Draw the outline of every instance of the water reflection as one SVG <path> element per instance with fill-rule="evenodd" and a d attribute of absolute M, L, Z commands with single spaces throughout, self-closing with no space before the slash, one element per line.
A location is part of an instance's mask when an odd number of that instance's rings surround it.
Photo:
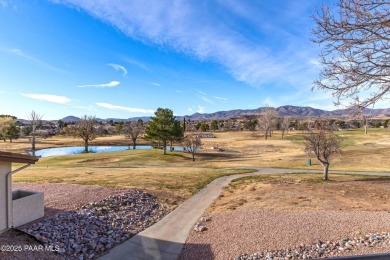
<path fill-rule="evenodd" d="M 41 157 L 58 156 L 74 154 L 79 154 L 84 152 L 84 146 L 71 146 L 73 147 L 68 147 L 50 148 L 38 150 L 35 151 L 35 155 Z M 89 146 L 89 152 L 94 153 L 110 152 L 128 150 L 133 150 L 133 146 Z M 153 149 L 153 147 L 151 146 L 145 145 L 136 146 L 136 150 L 143 149 Z M 183 150 L 183 148 L 181 147 L 174 147 L 174 150 L 179 151 Z M 169 147 L 167 147 L 168 152 L 169 151 Z"/>

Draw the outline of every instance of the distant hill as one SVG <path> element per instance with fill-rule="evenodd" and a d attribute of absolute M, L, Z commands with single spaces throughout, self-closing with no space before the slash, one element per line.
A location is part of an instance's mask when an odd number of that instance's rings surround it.
<path fill-rule="evenodd" d="M 72 122 L 78 121 L 79 119 L 78 117 L 72 116 L 69 116 L 65 117 L 61 119 L 60 120 L 67 123 Z"/>
<path fill-rule="evenodd" d="M 112 120 L 114 122 L 120 122 L 124 121 L 124 122 L 128 121 L 132 121 L 140 119 L 144 121 L 146 121 L 150 120 L 150 117 L 136 117 L 132 118 L 125 119 L 117 118 L 108 118 L 104 119 L 100 118 L 96 118 L 97 121 L 100 122 L 108 122 Z M 67 116 L 63 118 L 59 120 L 61 120 L 64 122 L 75 122 L 79 120 L 80 118 L 73 116 Z"/>
<path fill-rule="evenodd" d="M 353 115 L 353 111 L 349 109 L 341 109 L 332 111 L 328 111 L 314 108 L 310 107 L 305 107 L 287 105 L 275 108 L 279 116 L 306 117 L 349 117 Z M 243 110 L 243 109 L 224 111 L 220 111 L 213 113 L 203 113 L 205 114 L 196 113 L 192 115 L 186 115 L 185 117 L 192 120 L 200 120 L 223 119 L 236 118 L 241 116 L 250 115 L 257 115 L 261 113 L 264 109 L 264 107 L 259 107 L 261 108 Z M 390 108 L 385 109 L 365 109 L 365 112 L 374 116 L 385 116 L 390 117 Z"/>
<path fill-rule="evenodd" d="M 287 105 L 275 108 L 279 116 L 304 117 L 349 117 L 353 115 L 352 111 L 348 109 L 341 109 L 330 111 L 323 110 L 310 107 L 304 107 Z M 181 116 L 177 116 L 176 119 L 181 119 L 184 117 L 191 120 L 202 120 L 223 119 L 236 118 L 247 115 L 257 115 L 261 113 L 264 109 L 264 107 L 260 107 L 255 109 L 241 109 L 225 111 L 220 111 L 212 113 L 196 113 L 191 115 Z M 381 116 L 390 117 L 390 108 L 385 109 L 365 109 L 366 113 L 376 117 Z M 107 122 L 111 120 L 115 122 L 126 121 L 132 121 L 140 119 L 144 121 L 148 121 L 151 117 L 134 117 L 126 119 L 112 118 L 103 119 L 97 118 L 97 121 L 102 122 Z M 67 122 L 73 122 L 79 120 L 79 118 L 74 116 L 68 116 L 61 119 L 62 121 Z"/>

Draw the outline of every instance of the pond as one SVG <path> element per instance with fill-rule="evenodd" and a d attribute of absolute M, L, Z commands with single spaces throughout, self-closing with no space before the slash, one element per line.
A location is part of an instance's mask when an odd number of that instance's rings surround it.
<path fill-rule="evenodd" d="M 35 155 L 43 158 L 51 156 L 58 156 L 75 154 L 79 154 L 84 152 L 84 146 L 73 146 L 71 147 L 66 147 L 52 148 L 42 149 L 35 151 Z M 94 153 L 111 152 L 127 150 L 133 150 L 133 146 L 89 146 L 89 152 Z M 152 146 L 144 145 L 139 145 L 141 146 L 136 146 L 135 150 L 146 149 L 153 149 L 153 147 Z M 174 147 L 175 152 L 176 151 L 182 151 L 184 147 Z M 167 147 L 168 152 L 169 151 L 169 147 Z"/>

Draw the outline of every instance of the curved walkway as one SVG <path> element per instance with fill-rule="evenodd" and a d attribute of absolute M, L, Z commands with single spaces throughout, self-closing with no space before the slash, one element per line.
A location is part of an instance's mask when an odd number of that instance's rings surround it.
<path fill-rule="evenodd" d="M 130 239 L 112 249 L 105 255 L 99 258 L 102 260 L 112 260 L 143 259 L 148 260 L 152 259 L 157 260 L 176 260 L 181 252 L 183 246 L 193 227 L 204 212 L 220 194 L 223 187 L 227 186 L 232 180 L 239 178 L 264 174 L 278 174 L 300 172 L 322 172 L 314 170 L 288 169 L 264 168 L 257 168 L 257 172 L 243 174 L 239 174 L 221 177 L 213 181 L 192 197 L 182 204 L 156 224 L 137 234 Z M 370 172 L 356 172 L 330 171 L 330 174 L 335 173 L 386 176 L 390 176 L 390 173 Z"/>

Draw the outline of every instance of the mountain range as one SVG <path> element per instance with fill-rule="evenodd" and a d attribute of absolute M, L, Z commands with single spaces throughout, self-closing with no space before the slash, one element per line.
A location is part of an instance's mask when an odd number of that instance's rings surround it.
<path fill-rule="evenodd" d="M 330 111 L 318 109 L 310 107 L 305 107 L 287 105 L 275 108 L 278 116 L 305 117 L 324 117 L 345 118 L 353 116 L 354 112 L 350 109 L 341 109 Z M 255 109 L 240 109 L 225 111 L 220 111 L 212 113 L 196 113 L 191 115 L 181 116 L 177 116 L 176 119 L 181 119 L 184 117 L 191 120 L 201 120 L 224 119 L 237 118 L 242 116 L 251 115 L 257 115 L 261 113 L 266 107 L 260 107 Z M 382 109 L 368 109 L 368 108 L 364 110 L 365 114 L 372 116 L 379 117 L 390 117 L 390 108 Z M 150 117 L 134 117 L 126 119 L 114 118 L 107 118 L 105 119 L 97 118 L 97 121 L 103 122 L 107 122 L 111 120 L 115 122 L 124 121 L 131 121 L 141 119 L 144 121 L 150 120 Z M 78 120 L 79 118 L 72 116 L 68 116 L 61 119 L 62 121 L 67 122 L 73 122 Z"/>

